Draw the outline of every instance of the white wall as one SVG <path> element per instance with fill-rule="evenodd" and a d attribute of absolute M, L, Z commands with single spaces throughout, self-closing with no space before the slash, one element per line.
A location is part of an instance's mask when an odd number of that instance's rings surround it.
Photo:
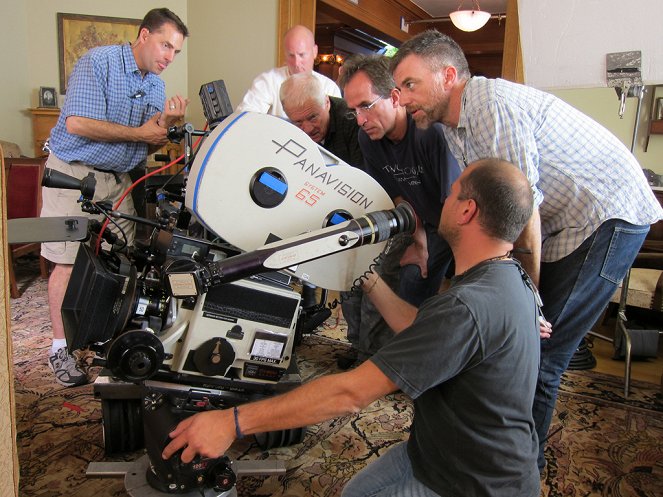
<path fill-rule="evenodd" d="M 663 0 L 626 1 L 622 0 L 518 0 L 520 31 L 526 84 L 543 89 L 601 87 L 606 87 L 605 57 L 607 53 L 640 50 L 642 54 L 642 77 L 645 84 L 663 83 Z"/>
<path fill-rule="evenodd" d="M 618 118 L 618 101 L 614 89 L 607 87 L 606 68 L 606 53 L 640 50 L 642 54 L 642 80 L 647 85 L 663 83 L 663 0 L 639 0 L 635 2 L 625 2 L 621 0 L 518 0 L 520 31 L 526 84 L 550 91 L 604 125 L 630 149 L 635 120 L 637 99 L 629 97 L 623 119 Z M 663 135 L 651 135 L 647 153 L 643 149 L 649 122 L 651 95 L 650 90 L 644 99 L 634 154 L 642 166 L 663 175 Z M 662 87 L 658 96 L 663 96 Z"/>

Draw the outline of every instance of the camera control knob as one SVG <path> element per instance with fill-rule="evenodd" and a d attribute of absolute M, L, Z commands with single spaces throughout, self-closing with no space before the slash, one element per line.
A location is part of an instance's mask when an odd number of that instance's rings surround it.
<path fill-rule="evenodd" d="M 193 355 L 193 361 L 196 368 L 203 374 L 209 376 L 224 375 L 235 360 L 235 353 L 233 347 L 227 340 L 222 337 L 215 337 L 206 341 L 196 349 Z"/>

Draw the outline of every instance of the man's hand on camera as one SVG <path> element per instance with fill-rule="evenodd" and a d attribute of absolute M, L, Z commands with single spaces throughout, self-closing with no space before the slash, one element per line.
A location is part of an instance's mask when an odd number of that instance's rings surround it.
<path fill-rule="evenodd" d="M 235 433 L 233 413 L 232 409 L 207 411 L 196 414 L 180 422 L 174 431 L 168 435 L 173 439 L 165 448 L 162 453 L 163 459 L 168 459 L 180 449 L 184 449 L 181 455 L 182 463 L 188 463 L 197 455 L 214 458 L 222 456 L 235 439 Z"/>
<path fill-rule="evenodd" d="M 421 277 L 426 279 L 428 275 L 428 254 L 426 233 L 423 227 L 420 223 L 417 223 L 416 229 L 413 235 L 413 242 L 405 250 L 400 260 L 400 265 L 403 266 L 412 264 L 419 266 Z"/>
<path fill-rule="evenodd" d="M 164 104 L 164 110 L 159 117 L 158 125 L 166 129 L 178 123 L 184 116 L 186 108 L 189 102 L 189 100 L 179 95 L 178 95 L 166 100 Z"/>
<path fill-rule="evenodd" d="M 167 135 L 167 130 L 159 125 L 158 122 L 160 116 L 159 112 L 153 116 L 141 126 L 138 129 L 140 133 L 140 141 L 150 145 L 160 147 L 166 145 L 169 141 Z"/>

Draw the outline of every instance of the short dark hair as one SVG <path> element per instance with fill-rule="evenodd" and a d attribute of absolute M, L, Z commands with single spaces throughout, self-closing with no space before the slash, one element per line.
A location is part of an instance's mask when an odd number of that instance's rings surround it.
<path fill-rule="evenodd" d="M 368 55 L 364 54 L 356 54 L 347 58 L 343 65 L 343 69 L 338 81 L 339 86 L 343 89 L 354 76 L 357 72 L 364 72 L 372 83 L 373 92 L 381 97 L 388 98 L 395 87 L 394 79 L 389 67 L 389 60 L 386 56 L 373 54 Z"/>
<path fill-rule="evenodd" d="M 460 191 L 458 196 L 459 200 L 473 199 L 477 205 L 479 211 L 478 216 L 479 223 L 488 236 L 513 243 L 517 240 L 532 214 L 533 208 L 533 193 L 526 177 L 516 166 L 509 162 L 491 158 L 477 161 L 476 166 L 460 179 Z"/>
<path fill-rule="evenodd" d="M 155 8 L 148 12 L 143 19 L 139 28 L 138 33 L 144 28 L 148 29 L 149 32 L 158 31 L 164 24 L 169 23 L 173 24 L 180 33 L 186 38 L 189 34 L 188 29 L 186 26 L 178 16 L 167 8 Z"/>
<path fill-rule="evenodd" d="M 469 79 L 470 75 L 468 63 L 464 53 L 459 45 L 450 37 L 435 30 L 426 30 L 403 43 L 394 56 L 391 61 L 391 70 L 394 71 L 399 64 L 409 55 L 416 55 L 425 59 L 431 66 L 431 70 L 438 71 L 447 66 L 453 66 L 456 68 L 459 80 L 464 80 Z"/>

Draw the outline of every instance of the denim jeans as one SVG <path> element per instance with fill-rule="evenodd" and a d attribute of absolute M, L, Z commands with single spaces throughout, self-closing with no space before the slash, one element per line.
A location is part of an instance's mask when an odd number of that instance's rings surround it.
<path fill-rule="evenodd" d="M 425 225 L 429 255 L 428 262 L 428 278 L 422 278 L 419 267 L 415 265 L 400 266 L 400 260 L 405 250 L 412 242 L 412 236 L 400 235 L 395 237 L 390 241 L 389 250 L 383 254 L 383 260 L 376 270 L 381 277 L 401 298 L 418 307 L 426 299 L 438 293 L 442 281 L 452 261 L 452 254 L 448 243 L 437 234 L 437 228 Z M 393 337 L 393 333 L 369 298 L 361 292 L 342 292 L 343 301 L 341 305 L 348 327 L 347 338 L 357 351 L 360 360 L 364 360 L 371 356 Z"/>
<path fill-rule="evenodd" d="M 544 305 L 543 312 L 547 320 L 551 322 L 553 331 L 551 337 L 541 342 L 541 362 L 533 409 L 533 414 L 539 441 L 539 470 L 545 467 L 544 451 L 547 434 L 551 421 L 561 377 L 582 339 L 596 322 L 633 262 L 649 229 L 649 225 L 637 226 L 618 219 L 612 219 L 605 222 L 573 252 L 559 261 L 541 264 L 539 291 Z"/>
<path fill-rule="evenodd" d="M 351 292 L 341 292 L 343 301 L 341 305 L 344 317 L 347 323 L 347 338 L 357 351 L 360 360 L 364 360 L 371 356 L 393 337 L 393 332 L 381 316 L 379 312 L 367 296 L 364 296 L 362 290 Z M 382 255 L 382 262 L 375 270 L 393 291 L 397 291 L 401 269 L 400 259 L 408 245 L 413 241 L 409 235 L 398 235 L 390 240 Z"/>
<path fill-rule="evenodd" d="M 407 441 L 396 445 L 353 477 L 346 485 L 342 492 L 341 497 L 367 497 L 371 496 L 390 497 L 440 497 L 437 493 L 427 487 L 414 477 L 410 460 L 407 454 Z"/>

